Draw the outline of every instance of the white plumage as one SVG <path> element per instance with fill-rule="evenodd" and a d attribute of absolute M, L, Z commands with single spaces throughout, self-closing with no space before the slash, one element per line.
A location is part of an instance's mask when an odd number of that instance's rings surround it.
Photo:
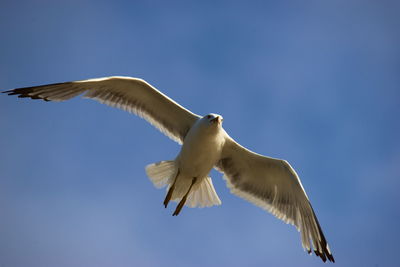
<path fill-rule="evenodd" d="M 151 164 L 146 167 L 147 174 L 156 187 L 167 187 L 168 192 L 163 204 L 167 206 L 171 199 L 179 202 L 173 215 L 178 215 L 184 205 L 191 207 L 206 207 L 222 204 L 213 186 L 212 181 L 208 174 L 213 167 L 224 173 L 224 177 L 231 192 L 270 212 L 280 219 L 295 226 L 301 233 L 302 246 L 310 253 L 312 249 L 324 261 L 328 260 L 335 262 L 318 221 L 298 176 L 292 167 L 286 161 L 259 155 L 243 147 L 234 141 L 225 131 L 222 127 L 222 116 L 215 114 L 211 114 L 201 117 L 184 108 L 143 80 L 129 77 L 108 77 L 102 78 L 14 89 L 4 93 L 49 101 L 63 101 L 82 94 L 86 98 L 94 99 L 102 103 L 128 111 L 145 119 L 169 137 L 182 145 L 181 151 L 174 160 L 167 161 Z"/>

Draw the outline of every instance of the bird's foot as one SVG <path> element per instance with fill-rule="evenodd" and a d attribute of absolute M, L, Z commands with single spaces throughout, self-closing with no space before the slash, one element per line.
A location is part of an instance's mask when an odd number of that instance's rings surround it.
<path fill-rule="evenodd" d="M 179 168 L 176 175 L 176 176 L 172 185 L 169 189 L 167 194 L 163 203 L 165 207 L 166 209 L 168 205 L 168 204 L 171 199 L 173 192 L 175 188 L 175 184 L 177 179 L 179 175 Z"/>
<path fill-rule="evenodd" d="M 177 206 L 177 207 L 172 216 L 176 216 L 179 215 L 179 214 L 183 207 L 191 190 L 191 189 L 196 181 L 197 179 L 195 176 L 192 180 L 192 182 L 187 192 Z"/>

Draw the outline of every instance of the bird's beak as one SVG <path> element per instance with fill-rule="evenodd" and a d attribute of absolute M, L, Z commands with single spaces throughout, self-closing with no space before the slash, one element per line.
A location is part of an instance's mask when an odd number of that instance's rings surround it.
<path fill-rule="evenodd" d="M 214 123 L 218 122 L 219 124 L 220 120 L 220 117 L 218 116 L 210 121 L 214 122 L 212 123 Z"/>

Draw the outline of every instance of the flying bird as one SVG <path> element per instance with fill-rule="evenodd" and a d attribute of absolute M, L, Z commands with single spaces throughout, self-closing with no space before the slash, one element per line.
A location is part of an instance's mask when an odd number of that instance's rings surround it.
<path fill-rule="evenodd" d="M 231 192 L 268 211 L 285 222 L 294 225 L 301 234 L 301 242 L 304 249 L 310 254 L 313 248 L 315 254 L 325 261 L 335 261 L 307 195 L 296 172 L 287 161 L 264 156 L 253 152 L 240 145 L 226 133 L 222 126 L 223 119 L 221 115 L 211 113 L 204 116 L 197 115 L 186 109 L 142 79 L 127 77 L 116 76 L 20 88 L 2 92 L 21 97 L 26 97 L 48 101 L 64 101 L 82 94 L 84 98 L 90 98 L 105 104 L 122 109 L 142 117 L 172 139 L 182 145 L 179 153 L 174 160 L 163 161 L 146 166 L 146 174 L 157 188 L 167 187 L 167 192 L 163 203 L 166 208 L 171 200 L 179 202 L 172 216 L 179 215 L 184 205 L 191 207 L 206 207 L 222 204 L 214 188 L 209 172 L 214 168 L 221 172 Z"/>

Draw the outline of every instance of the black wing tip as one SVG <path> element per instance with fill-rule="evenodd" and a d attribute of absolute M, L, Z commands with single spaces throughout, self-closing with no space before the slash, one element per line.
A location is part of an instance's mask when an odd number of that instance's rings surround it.
<path fill-rule="evenodd" d="M 17 89 L 13 89 L 13 90 L 2 91 L 1 93 L 3 93 L 9 95 L 18 95 L 19 93 L 14 90 L 18 90 Z"/>
<path fill-rule="evenodd" d="M 324 249 L 324 251 L 322 252 L 317 251 L 319 250 L 314 250 L 314 254 L 318 257 L 320 257 L 324 263 L 328 260 L 333 263 L 335 263 L 335 261 L 332 255 L 328 250 L 329 249 Z M 312 254 L 312 250 L 311 249 L 307 249 L 307 253 L 310 254 Z"/>
<path fill-rule="evenodd" d="M 18 88 L 10 90 L 4 91 L 1 92 L 10 95 L 16 95 L 20 98 L 24 98 L 28 97 L 32 99 L 39 99 L 49 102 L 47 101 L 51 101 L 46 97 L 42 97 L 35 94 L 35 91 L 39 88 L 55 86 L 63 84 L 65 84 L 69 85 L 75 82 L 63 82 L 59 83 L 54 83 L 50 84 L 42 85 L 27 87 Z"/>
<path fill-rule="evenodd" d="M 334 259 L 333 255 L 328 253 L 329 254 L 326 254 L 327 257 L 330 262 L 335 263 L 335 259 Z"/>
<path fill-rule="evenodd" d="M 35 99 L 33 100 L 39 99 L 43 100 L 47 102 L 52 101 L 47 98 L 44 98 L 37 95 L 29 95 L 34 91 L 30 90 L 33 87 L 28 87 L 26 88 L 20 88 L 4 91 L 1 92 L 4 93 L 8 95 L 17 95 L 19 99 L 20 98 L 28 98 Z"/>
<path fill-rule="evenodd" d="M 315 255 L 321 258 L 325 263 L 327 259 L 331 262 L 334 263 L 335 263 L 334 257 L 330 251 L 328 244 L 324 235 L 322 229 L 318 220 L 315 214 L 315 212 L 310 202 L 309 201 L 309 206 L 310 206 L 315 219 L 319 233 L 321 237 L 321 238 L 319 241 L 319 243 L 322 249 L 322 251 L 314 250 Z"/>
<path fill-rule="evenodd" d="M 316 256 L 321 258 L 323 262 L 326 262 L 327 260 L 327 258 L 330 262 L 335 263 L 335 261 L 333 255 L 326 249 L 322 252 L 317 251 L 319 250 L 314 250 L 314 252 Z M 308 251 L 310 255 L 311 251 L 312 250 Z"/>

